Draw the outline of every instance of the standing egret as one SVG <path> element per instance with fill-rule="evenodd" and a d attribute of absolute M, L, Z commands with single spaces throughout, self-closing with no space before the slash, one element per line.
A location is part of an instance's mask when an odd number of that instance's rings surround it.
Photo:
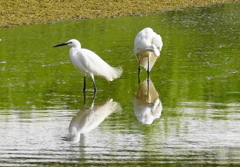
<path fill-rule="evenodd" d="M 134 45 L 134 53 L 136 56 L 139 64 L 138 71 L 138 78 L 140 74 L 140 66 L 144 67 L 146 70 L 149 78 L 149 73 L 151 70 L 156 60 L 160 55 L 160 52 L 162 48 L 163 44 L 161 36 L 156 33 L 150 28 L 145 28 L 139 32 L 135 38 Z"/>
<path fill-rule="evenodd" d="M 95 75 L 98 76 L 102 77 L 109 81 L 111 81 L 115 79 L 120 77 L 122 73 L 122 69 L 118 67 L 112 67 L 100 58 L 98 55 L 91 51 L 87 49 L 81 48 L 81 45 L 79 41 L 75 39 L 72 39 L 64 43 L 60 44 L 59 44 L 53 47 L 65 46 L 66 45 L 71 46 L 69 53 L 70 58 L 72 63 L 79 71 L 83 73 L 84 77 L 84 81 L 83 92 L 87 91 L 86 90 L 86 75 L 90 75 L 91 78 L 94 85 L 94 92 L 98 91 L 97 90 L 97 89 L 94 78 Z"/>

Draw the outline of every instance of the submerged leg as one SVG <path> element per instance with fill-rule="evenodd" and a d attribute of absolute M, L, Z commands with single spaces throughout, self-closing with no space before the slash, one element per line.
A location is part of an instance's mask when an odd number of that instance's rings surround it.
<path fill-rule="evenodd" d="M 84 90 L 83 95 L 83 104 L 85 108 L 86 102 L 86 92 Z"/>
<path fill-rule="evenodd" d="M 149 86 L 149 77 L 147 80 L 147 87 L 148 97 L 150 97 Z"/>
<path fill-rule="evenodd" d="M 94 79 L 94 75 L 92 74 L 89 75 L 91 76 L 94 87 L 94 92 L 98 91 L 97 90 L 96 84 Z"/>
<path fill-rule="evenodd" d="M 149 70 L 150 72 L 150 54 L 148 57 L 148 61 L 147 74 L 147 78 L 149 82 L 150 73 Z"/>
<path fill-rule="evenodd" d="M 94 92 L 98 91 L 97 90 L 97 88 L 94 80 L 93 79 L 94 88 Z"/>
<path fill-rule="evenodd" d="M 140 84 L 140 71 L 141 73 L 140 64 L 138 67 L 138 84 Z"/>
<path fill-rule="evenodd" d="M 83 91 L 85 94 L 86 90 L 86 76 L 84 74 L 84 80 Z"/>
<path fill-rule="evenodd" d="M 84 78 L 83 89 L 83 104 L 85 107 L 86 101 L 86 76 L 84 74 Z"/>
<path fill-rule="evenodd" d="M 92 111 L 94 108 L 94 104 L 96 97 L 97 92 L 95 90 L 94 92 L 91 105 L 90 108 Z"/>
<path fill-rule="evenodd" d="M 96 93 L 95 91 L 93 97 L 91 107 L 94 107 L 94 103 L 96 98 Z"/>

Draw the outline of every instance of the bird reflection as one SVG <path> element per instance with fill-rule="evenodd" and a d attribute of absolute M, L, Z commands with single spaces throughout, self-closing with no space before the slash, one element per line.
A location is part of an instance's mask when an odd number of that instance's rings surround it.
<path fill-rule="evenodd" d="M 71 141 L 75 142 L 79 142 L 81 134 L 87 133 L 95 128 L 100 125 L 100 123 L 104 121 L 104 119 L 114 112 L 122 110 L 121 109 L 121 107 L 119 103 L 113 101 L 113 99 L 108 100 L 99 105 L 94 105 L 94 104 L 95 96 L 90 107 L 86 107 L 82 110 L 77 113 L 72 119 L 69 126 L 69 129 Z"/>
<path fill-rule="evenodd" d="M 139 85 L 138 90 L 135 97 L 134 102 L 134 112 L 139 122 L 143 123 L 144 124 L 152 124 L 154 120 L 160 117 L 161 115 L 162 108 L 162 104 L 159 98 L 159 95 L 155 88 L 153 83 L 149 77 L 148 79 L 147 79 Z"/>

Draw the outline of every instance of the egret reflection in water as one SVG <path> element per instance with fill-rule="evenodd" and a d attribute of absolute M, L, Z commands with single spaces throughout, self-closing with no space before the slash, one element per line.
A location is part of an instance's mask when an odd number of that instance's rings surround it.
<path fill-rule="evenodd" d="M 110 99 L 98 105 L 94 105 L 95 96 L 90 107 L 86 107 L 82 110 L 79 111 L 72 119 L 69 126 L 69 130 L 71 141 L 75 142 L 79 142 L 81 134 L 83 134 L 89 132 L 94 129 L 102 123 L 108 116 L 114 112 L 121 111 L 121 107 L 119 103 L 114 101 L 112 100 L 114 99 Z"/>
<path fill-rule="evenodd" d="M 136 95 L 134 99 L 134 112 L 139 122 L 143 123 L 144 124 L 152 124 L 155 119 L 160 118 L 162 110 L 162 104 L 160 100 L 159 95 L 155 88 L 153 83 L 150 78 L 148 79 L 147 79 L 139 85 Z"/>

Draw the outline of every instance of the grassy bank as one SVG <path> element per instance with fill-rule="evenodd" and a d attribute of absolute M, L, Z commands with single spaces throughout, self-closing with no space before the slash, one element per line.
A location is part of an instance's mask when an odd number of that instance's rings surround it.
<path fill-rule="evenodd" d="M 95 0 L 6 0 L 0 0 L 0 27 L 10 27 L 14 25 L 33 24 L 53 22 L 64 20 L 73 20 L 91 18 L 105 18 L 126 16 L 139 15 L 143 15 L 156 12 L 176 9 L 188 7 L 193 7 L 204 6 L 217 3 L 227 3 L 240 2 L 240 0 L 105 0 L 101 1 Z"/>

